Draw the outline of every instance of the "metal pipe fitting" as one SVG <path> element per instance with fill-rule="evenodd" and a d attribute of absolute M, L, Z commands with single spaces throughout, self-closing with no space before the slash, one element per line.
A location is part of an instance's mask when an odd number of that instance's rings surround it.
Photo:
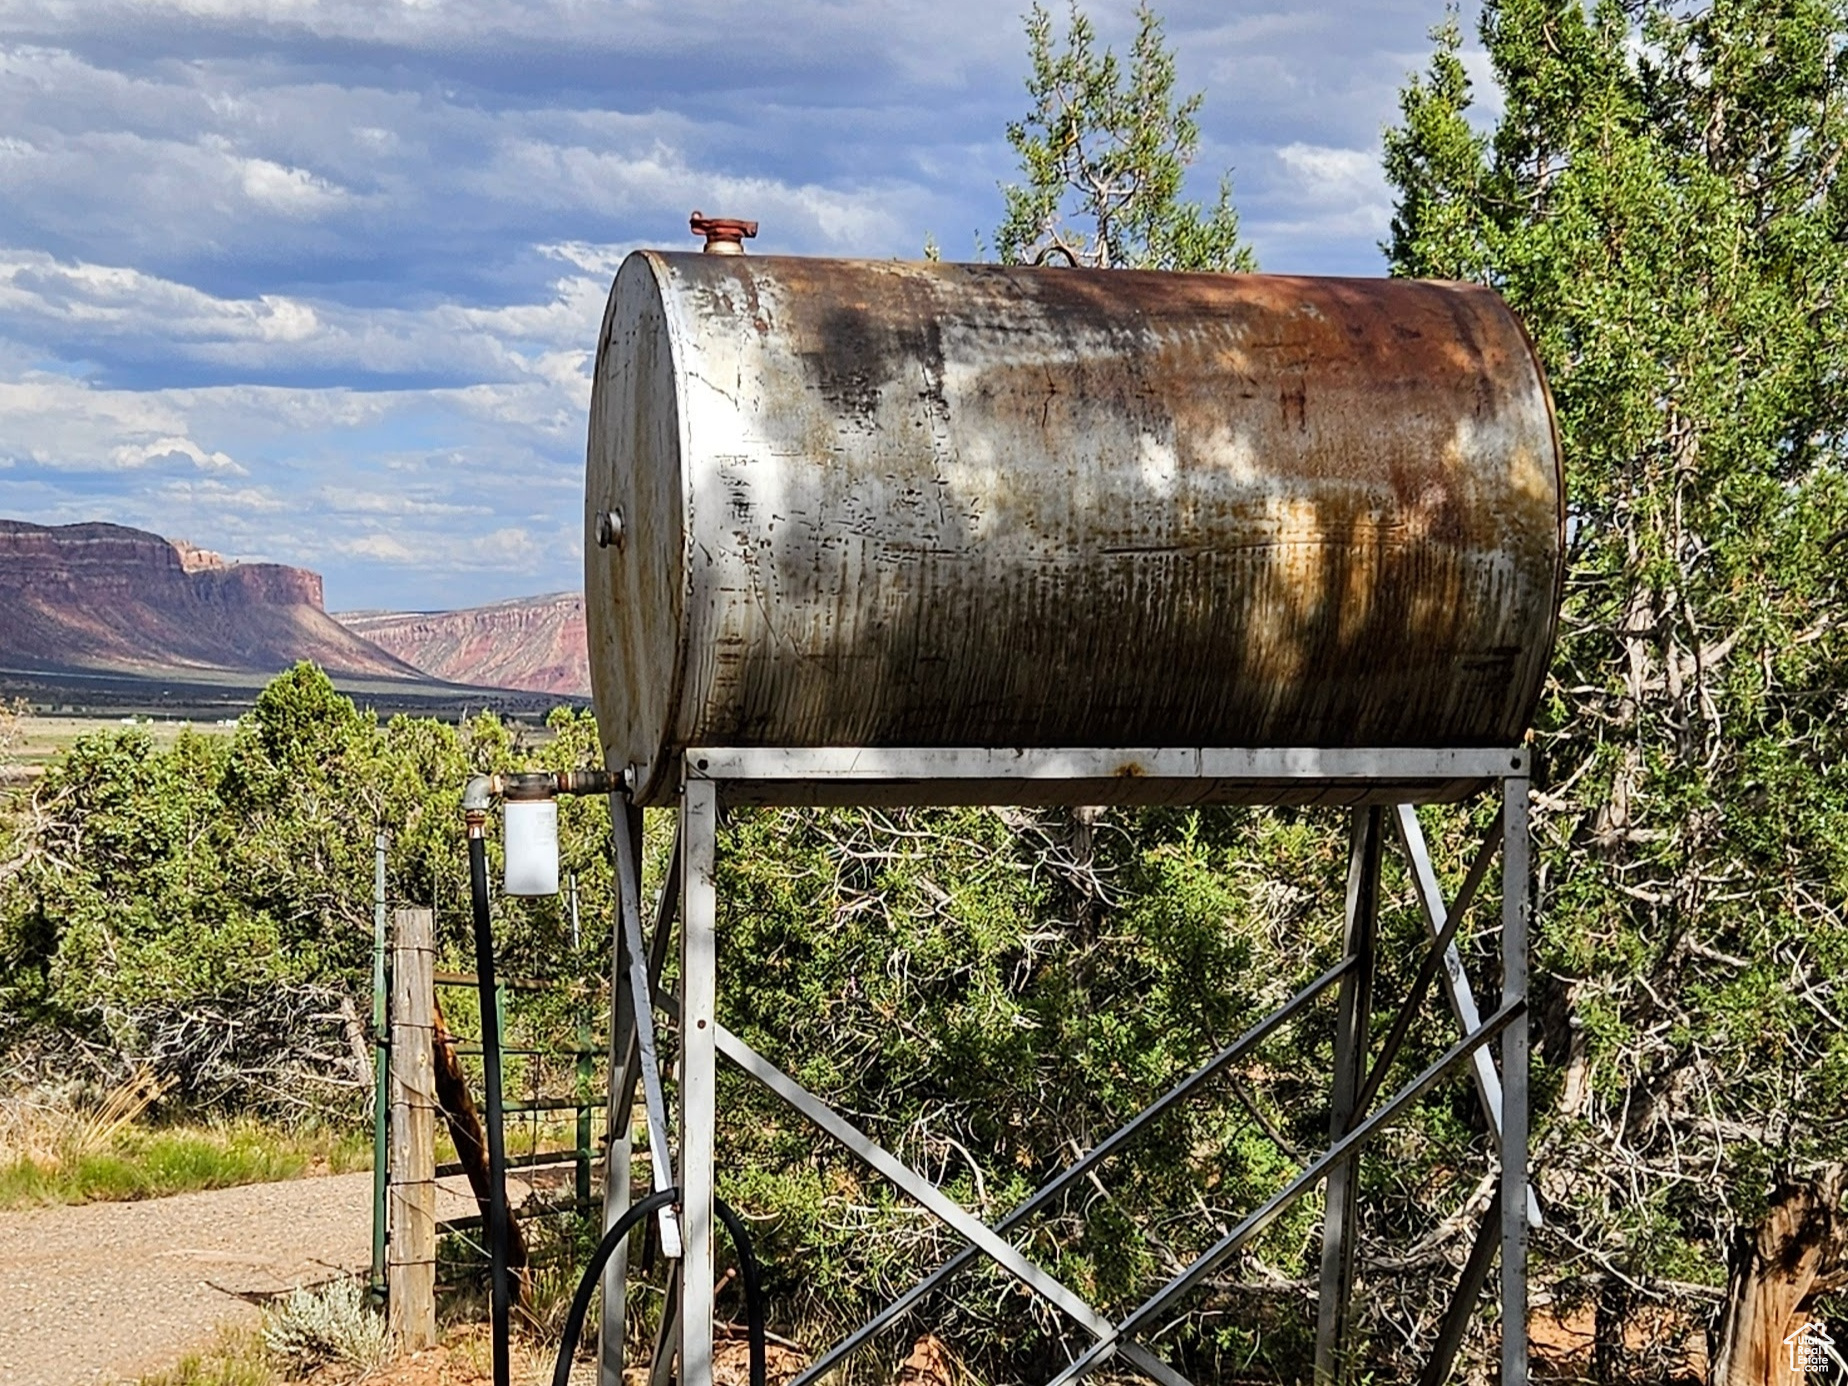
<path fill-rule="evenodd" d="M 557 772 L 517 772 L 502 774 L 472 776 L 465 785 L 462 806 L 466 815 L 486 814 L 495 798 L 516 802 L 528 802 L 566 795 L 602 794 L 613 793 L 622 787 L 622 777 L 614 772 L 599 770 L 576 770 Z"/>

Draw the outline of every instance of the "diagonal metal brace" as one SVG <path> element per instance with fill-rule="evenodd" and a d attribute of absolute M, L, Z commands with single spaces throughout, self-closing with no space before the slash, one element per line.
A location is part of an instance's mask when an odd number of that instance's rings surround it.
<path fill-rule="evenodd" d="M 1261 1233 L 1332 1168 L 1431 1087 L 1452 1068 L 1479 1049 L 1526 1012 L 1526 1001 L 1514 1001 L 1504 1006 L 1400 1090 L 1380 1108 L 1322 1154 L 1271 1199 L 1237 1225 L 1182 1272 L 1115 1327 L 1114 1337 L 1098 1341 L 1054 1380 L 1049 1386 L 1070 1386 L 1110 1359 L 1120 1340 L 1144 1333 L 1175 1300 L 1193 1291 L 1224 1262 Z"/>
<path fill-rule="evenodd" d="M 1191 1382 L 1152 1353 L 1134 1342 L 1118 1341 L 1117 1330 L 1087 1302 L 946 1195 L 939 1188 L 882 1147 L 721 1024 L 715 1024 L 715 1041 L 717 1050 L 853 1152 L 1003 1268 L 1085 1328 L 1099 1343 L 1106 1343 L 1161 1386 L 1191 1386 Z"/>
<path fill-rule="evenodd" d="M 631 834 L 619 827 L 615 834 L 621 922 L 627 954 L 629 980 L 636 1031 L 633 1052 L 639 1059 L 649 1138 L 651 1183 L 655 1190 L 675 1187 L 653 1019 L 653 997 L 649 974 L 648 953 L 643 944 L 640 920 L 640 868 Z M 663 1206 L 658 1215 L 663 1255 L 677 1260 L 684 1253 L 678 1219 L 671 1207 Z M 627 808 L 624 797 L 616 794 L 611 799 Z"/>
<path fill-rule="evenodd" d="M 1028 1286 L 1101 1339 L 1116 1340 L 1116 1330 L 1083 1299 L 1029 1259 L 934 1185 L 838 1114 L 826 1102 L 786 1074 L 722 1025 L 716 1025 L 716 1045 L 721 1053 L 846 1147 Z"/>
<path fill-rule="evenodd" d="M 1441 939 L 1450 916 L 1463 914 L 1486 870 L 1500 837 L 1501 815 L 1483 845 L 1454 907 L 1446 908 L 1420 822 L 1412 804 L 1394 805 L 1396 832 L 1412 870 L 1413 882 L 1425 914 L 1428 934 L 1434 943 Z M 1442 979 L 1451 1007 L 1466 1034 L 1481 1023 L 1474 995 L 1463 968 L 1454 936 L 1443 944 Z M 1499 1146 L 1502 1120 L 1502 1087 L 1490 1053 L 1479 1050 L 1473 1064 L 1477 1088 L 1495 1140 Z"/>
<path fill-rule="evenodd" d="M 1477 1027 L 1480 1019 L 1473 991 L 1465 973 L 1454 938 L 1457 923 L 1470 906 L 1504 834 L 1505 816 L 1499 811 L 1453 903 L 1446 909 L 1422 827 L 1412 804 L 1395 805 L 1395 827 L 1406 856 L 1434 945 L 1442 943 L 1442 977 L 1451 1006 L 1465 1034 Z M 1503 1085 L 1492 1055 L 1486 1049 L 1478 1050 L 1473 1060 L 1475 1082 L 1494 1144 L 1500 1149 L 1503 1125 Z M 1529 1226 L 1537 1228 L 1543 1225 L 1538 1200 L 1529 1188 L 1526 1213 Z"/>
<path fill-rule="evenodd" d="M 1354 966 L 1351 955 L 1334 964 L 1278 1008 L 1210 1058 L 1124 1125 L 1050 1180 L 994 1225 L 996 1233 L 1005 1233 L 1030 1218 L 1204 1084 L 1268 1038 Z M 980 1248 L 970 1245 L 958 1252 L 806 1369 L 790 1386 L 810 1386 L 980 1255 Z"/>

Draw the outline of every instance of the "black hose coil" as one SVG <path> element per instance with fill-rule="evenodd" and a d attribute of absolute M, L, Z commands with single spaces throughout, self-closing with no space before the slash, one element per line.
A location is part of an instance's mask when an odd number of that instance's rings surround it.
<path fill-rule="evenodd" d="M 569 1386 L 571 1366 L 589 1309 L 609 1259 L 641 1219 L 678 1199 L 679 1189 L 666 1189 L 650 1195 L 626 1210 L 603 1236 L 583 1274 L 567 1317 L 552 1378 L 552 1386 Z M 744 1223 L 728 1205 L 715 1197 L 713 1207 L 731 1236 L 738 1258 L 745 1291 L 751 1386 L 767 1386 L 767 1335 L 761 1275 Z"/>

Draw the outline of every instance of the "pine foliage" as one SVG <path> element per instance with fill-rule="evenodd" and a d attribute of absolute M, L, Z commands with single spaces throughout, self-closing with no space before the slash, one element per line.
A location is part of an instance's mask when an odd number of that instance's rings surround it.
<path fill-rule="evenodd" d="M 1475 104 L 1455 16 L 1439 29 L 1430 69 L 1403 90 L 1401 123 L 1386 136 L 1386 172 L 1400 194 L 1388 252 L 1396 273 L 1481 280 L 1495 285 L 1527 322 L 1555 393 L 1567 466 L 1569 567 L 1559 651 L 1541 727 L 1539 952 L 1554 995 L 1541 1054 L 1550 1113 L 1536 1155 L 1553 1223 L 1535 1246 L 1568 1295 L 1596 1297 L 1606 1368 L 1626 1355 L 1620 1326 L 1635 1302 L 1666 1300 L 1707 1318 L 1734 1226 L 1752 1226 L 1777 1178 L 1848 1158 L 1840 1114 L 1848 1100 L 1847 745 L 1848 588 L 1842 559 L 1848 512 L 1843 444 L 1848 418 L 1848 188 L 1839 176 L 1848 138 L 1848 9 L 1836 0 L 1715 0 L 1701 6 L 1501 0 L 1484 8 L 1480 34 L 1500 97 L 1499 112 Z"/>
<path fill-rule="evenodd" d="M 1199 93 L 1177 100 L 1175 59 L 1164 43 L 1161 20 L 1147 4 L 1140 5 L 1127 68 L 1112 50 L 1097 51 L 1094 26 L 1073 0 L 1064 42 L 1056 41 L 1050 13 L 1036 2 L 1025 19 L 1032 73 L 1026 85 L 1033 104 L 1027 117 L 1006 127 L 1026 182 L 1004 187 L 1005 214 L 994 241 L 1003 263 L 1039 262 L 1056 254 L 1068 263 L 1098 267 L 1230 271 L 1255 269 L 1255 257 L 1241 238 L 1227 178 L 1210 208 L 1183 199 L 1184 174 L 1198 153 L 1200 138 L 1196 117 L 1203 98 Z"/>

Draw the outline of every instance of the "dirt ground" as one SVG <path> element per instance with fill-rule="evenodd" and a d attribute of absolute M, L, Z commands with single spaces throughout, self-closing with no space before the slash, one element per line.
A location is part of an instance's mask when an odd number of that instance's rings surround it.
<path fill-rule="evenodd" d="M 258 1322 L 261 1298 L 368 1264 L 372 1175 L 363 1173 L 182 1195 L 136 1203 L 104 1203 L 0 1213 L 0 1294 L 10 1310 L 0 1317 L 0 1386 L 89 1386 L 120 1381 L 168 1365 L 188 1348 L 209 1340 L 221 1322 Z"/>
<path fill-rule="evenodd" d="M 442 1346 L 407 1356 L 386 1369 L 373 1371 L 364 1377 L 364 1386 L 489 1386 L 492 1377 L 489 1344 L 485 1328 L 448 1334 Z M 748 1351 L 743 1339 L 727 1339 L 715 1345 L 715 1386 L 748 1386 Z M 549 1348 L 541 1352 L 516 1342 L 512 1365 L 517 1386 L 540 1386 L 551 1381 L 553 1359 Z M 793 1380 L 807 1364 L 808 1357 L 772 1343 L 767 1354 L 767 1380 L 773 1386 Z M 574 1366 L 571 1386 L 596 1386 L 596 1364 L 585 1355 Z M 950 1376 L 901 1376 L 894 1386 L 955 1386 Z M 625 1371 L 626 1386 L 646 1386 L 647 1374 L 640 1366 Z M 305 1386 L 325 1386 L 317 1380 Z"/>
<path fill-rule="evenodd" d="M 372 1175 L 368 1172 L 181 1195 L 135 1203 L 104 1203 L 0 1213 L 0 1344 L 0 1386 L 109 1386 L 169 1366 L 190 1349 L 210 1343 L 221 1324 L 258 1324 L 261 1304 L 280 1292 L 364 1268 L 369 1264 Z M 454 1216 L 473 1205 L 446 1189 L 439 1193 L 439 1215 Z"/>
<path fill-rule="evenodd" d="M 370 1172 L 174 1196 L 155 1200 L 0 1212 L 0 1294 L 10 1311 L 0 1317 L 0 1386 L 112 1386 L 170 1366 L 189 1350 L 210 1345 L 225 1325 L 258 1325 L 263 1303 L 285 1291 L 363 1269 L 370 1259 Z M 366 1375 L 367 1386 L 486 1386 L 491 1374 L 486 1328 L 451 1329 L 441 1346 Z M 718 1345 L 719 1386 L 744 1386 L 749 1378 L 744 1340 L 727 1338 Z M 552 1351 L 516 1342 L 516 1378 L 523 1383 L 550 1382 Z M 460 1180 L 445 1180 L 439 1190 L 439 1216 L 454 1216 L 473 1209 Z M 802 1355 L 771 1345 L 771 1385 L 793 1378 L 807 1362 Z M 900 1376 L 904 1386 L 949 1386 L 946 1378 L 926 1374 Z M 595 1367 L 586 1357 L 572 1377 L 576 1386 L 594 1384 Z M 349 1381 L 351 1372 L 329 1371 L 312 1386 Z"/>
<path fill-rule="evenodd" d="M 442 1346 L 405 1358 L 387 1370 L 365 1376 L 365 1386 L 488 1386 L 490 1379 L 489 1345 L 485 1329 L 448 1334 Z M 893 1379 L 892 1386 L 958 1386 L 964 1377 L 943 1345 L 931 1334 L 919 1338 Z M 749 1379 L 748 1347 L 742 1337 L 732 1334 L 715 1343 L 714 1386 L 747 1386 Z M 771 1342 L 766 1353 L 767 1379 L 771 1386 L 792 1381 L 809 1363 L 806 1355 Z M 513 1364 L 515 1380 L 522 1386 L 550 1382 L 553 1362 L 549 1355 L 531 1353 L 517 1344 Z M 572 1386 L 595 1386 L 595 1365 L 587 1356 L 577 1363 L 571 1377 Z M 646 1386 L 647 1374 L 640 1366 L 625 1370 L 626 1386 Z"/>

